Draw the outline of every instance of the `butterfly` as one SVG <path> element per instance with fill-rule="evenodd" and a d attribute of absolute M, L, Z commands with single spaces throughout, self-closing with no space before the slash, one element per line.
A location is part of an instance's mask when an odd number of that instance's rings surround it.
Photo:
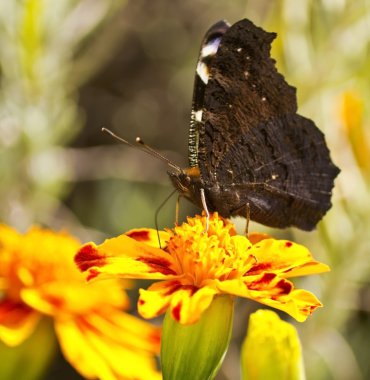
<path fill-rule="evenodd" d="M 168 173 L 173 184 L 181 195 L 200 207 L 205 207 L 212 212 L 217 211 L 222 217 L 242 216 L 271 227 L 283 228 L 292 226 L 311 231 L 331 207 L 331 198 L 334 180 L 340 171 L 332 162 L 323 134 L 310 119 L 297 114 L 296 89 L 288 84 L 275 67 L 275 62 L 270 56 L 271 44 L 277 34 L 264 31 L 246 18 L 230 26 L 226 21 L 217 22 L 207 32 L 202 43 L 196 70 L 189 135 L 189 168 L 181 169 L 172 164 Z"/>

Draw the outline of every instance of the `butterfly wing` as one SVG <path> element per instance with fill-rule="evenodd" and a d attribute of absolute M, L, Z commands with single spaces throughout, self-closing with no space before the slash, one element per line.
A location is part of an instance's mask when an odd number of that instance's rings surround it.
<path fill-rule="evenodd" d="M 206 33 L 202 42 L 197 64 L 194 84 L 194 88 L 189 133 L 189 166 L 193 167 L 198 165 L 199 134 L 199 130 L 202 125 L 202 118 L 204 102 L 204 95 L 210 74 L 209 69 L 216 54 L 223 36 L 230 26 L 227 22 L 221 20 L 213 25 Z"/>
<path fill-rule="evenodd" d="M 204 92 L 202 122 L 199 128 L 198 162 L 201 178 L 212 210 L 222 210 L 223 216 L 236 215 L 246 216 L 246 204 L 250 207 L 251 219 L 270 226 L 283 227 L 293 225 L 306 230 L 313 229 L 317 223 L 331 206 L 330 202 L 334 179 L 340 170 L 332 163 L 323 135 L 313 122 L 297 114 L 297 105 L 295 88 L 287 84 L 282 75 L 277 72 L 274 60 L 270 58 L 270 46 L 276 34 L 267 32 L 245 19 L 231 26 L 224 34 L 209 68 L 210 76 Z"/>

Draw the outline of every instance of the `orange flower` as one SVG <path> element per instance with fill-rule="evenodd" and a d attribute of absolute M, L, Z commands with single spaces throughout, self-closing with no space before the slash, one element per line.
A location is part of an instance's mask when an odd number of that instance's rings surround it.
<path fill-rule="evenodd" d="M 77 254 L 75 260 L 81 271 L 87 272 L 87 279 L 116 277 L 163 280 L 152 285 L 146 290 L 141 289 L 138 305 L 139 313 L 146 318 L 154 318 L 170 308 L 173 318 L 183 324 L 190 324 L 197 321 L 216 295 L 227 294 L 245 297 L 286 312 L 299 321 L 304 321 L 321 304 L 313 294 L 305 290 L 295 289 L 293 283 L 286 278 L 324 272 L 330 269 L 324 264 L 314 261 L 309 251 L 304 247 L 290 241 L 278 240 L 255 234 L 253 238 L 254 244 L 244 236 L 236 235 L 233 224 L 221 218 L 215 213 L 210 218 L 208 231 L 205 232 L 206 218 L 202 217 L 189 218 L 187 223 L 161 233 L 161 243 L 162 249 L 158 249 L 158 238 L 155 230 L 145 229 L 133 230 L 116 238 L 106 240 L 103 244 L 97 246 L 93 243 L 85 244 Z"/>
<path fill-rule="evenodd" d="M 0 300 L 0 339 L 11 347 L 20 344 L 31 335 L 41 317 L 46 316 L 53 318 L 55 328 L 64 356 L 84 377 L 94 379 L 157 379 L 161 376 L 156 372 L 154 354 L 159 350 L 159 331 L 145 322 L 121 311 L 128 308 L 128 298 L 122 290 L 122 284 L 115 280 L 87 285 L 73 262 L 73 257 L 80 246 L 80 242 L 65 233 L 58 233 L 35 227 L 23 235 L 4 225 L 0 225 L 0 286 L 3 296 Z"/>

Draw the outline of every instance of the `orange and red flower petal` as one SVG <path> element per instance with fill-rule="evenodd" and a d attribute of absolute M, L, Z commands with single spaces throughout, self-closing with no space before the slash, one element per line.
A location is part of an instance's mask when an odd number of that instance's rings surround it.
<path fill-rule="evenodd" d="M 308 249 L 303 246 L 287 240 L 264 239 L 257 242 L 248 252 L 249 254 L 254 256 L 256 260 L 256 264 L 244 275 L 257 275 L 266 272 L 273 272 L 284 278 L 290 277 L 322 273 L 330 270 L 328 266 L 324 264 L 315 261 Z"/>
<path fill-rule="evenodd" d="M 138 305 L 138 310 L 141 316 L 145 318 L 152 318 L 161 315 L 169 308 L 174 319 L 182 324 L 191 324 L 199 320 L 203 311 L 207 309 L 211 303 L 215 295 L 219 293 L 216 289 L 208 286 L 198 288 L 192 285 L 183 285 L 180 281 L 174 280 L 172 281 L 163 281 L 152 285 L 146 290 L 141 289 Z"/>
<path fill-rule="evenodd" d="M 311 292 L 301 289 L 295 289 L 288 295 L 282 295 L 276 298 L 266 299 L 260 302 L 266 305 L 280 310 L 285 312 L 291 316 L 299 322 L 304 322 L 318 307 L 322 307 L 321 302 Z"/>
<path fill-rule="evenodd" d="M 129 300 L 126 294 L 122 289 L 122 284 L 117 280 L 109 280 L 102 282 L 97 281 L 87 286 L 82 277 L 79 281 L 62 282 L 58 281 L 50 282 L 36 288 L 29 288 L 23 289 L 20 293 L 21 298 L 24 303 L 41 313 L 51 316 L 56 316 L 60 313 L 67 313 L 82 314 L 87 313 L 98 305 L 101 307 L 108 305 L 112 307 L 128 309 L 129 305 Z"/>
<path fill-rule="evenodd" d="M 89 243 L 82 246 L 75 257 L 75 261 L 80 270 L 87 273 L 87 279 L 91 280 L 96 277 L 104 278 L 115 277 L 119 277 L 143 279 L 164 279 L 176 277 L 174 266 L 174 260 L 169 254 L 162 250 L 138 241 L 125 235 L 120 235 L 119 237 L 105 240 L 105 242 L 98 246 L 93 243 Z"/>
<path fill-rule="evenodd" d="M 300 322 L 306 320 L 308 316 L 312 314 L 315 309 L 322 306 L 318 299 L 310 292 L 301 289 L 296 290 L 291 282 L 272 273 L 266 273 L 256 276 L 251 282 L 251 279 L 245 280 L 239 279 L 219 282 L 217 287 L 223 292 L 246 298 L 248 298 L 283 311 L 287 313 Z"/>
<path fill-rule="evenodd" d="M 35 328 L 40 318 L 40 314 L 26 305 L 24 304 L 6 299 L 0 302 L 0 339 L 9 346 L 15 346 L 21 343 L 31 335 Z"/>
<path fill-rule="evenodd" d="M 153 247 L 160 248 L 165 248 L 170 237 L 169 233 L 165 231 L 160 231 L 153 229 L 140 228 L 138 229 L 133 229 L 125 233 L 125 235 L 139 242 L 144 243 Z M 160 245 L 159 243 L 160 240 Z"/>
<path fill-rule="evenodd" d="M 159 341 L 159 331 L 145 322 L 137 320 L 134 324 L 133 318 L 115 310 L 104 312 L 91 313 L 87 316 L 71 318 L 56 318 L 55 327 L 64 356 L 84 377 L 93 379 L 98 378 L 103 380 L 132 379 L 144 380 L 153 379 L 157 380 L 161 379 L 161 375 L 157 372 L 153 350 L 158 351 Z"/>

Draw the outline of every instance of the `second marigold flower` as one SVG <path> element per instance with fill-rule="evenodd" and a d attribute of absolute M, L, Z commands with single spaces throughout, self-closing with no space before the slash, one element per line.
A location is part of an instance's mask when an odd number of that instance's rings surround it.
<path fill-rule="evenodd" d="M 147 290 L 141 289 L 138 305 L 139 313 L 146 318 L 153 318 L 170 309 L 174 319 L 183 324 L 195 323 L 209 306 L 216 295 L 227 294 L 248 298 L 269 306 L 286 312 L 298 321 L 304 321 L 321 303 L 313 294 L 305 290 L 295 288 L 289 277 L 321 273 L 329 270 L 328 266 L 314 260 L 311 254 L 305 247 L 287 240 L 277 240 L 256 234 L 250 241 L 246 236 L 237 235 L 233 224 L 214 213 L 209 220 L 209 228 L 205 232 L 206 218 L 202 216 L 188 218 L 188 222 L 174 228 L 160 232 L 161 248 L 159 248 L 157 231 L 152 229 L 138 229 L 108 240 L 98 246 L 93 243 L 84 244 L 74 259 L 82 272 L 87 272 L 87 279 L 115 277 L 160 280 L 152 285 Z"/>

